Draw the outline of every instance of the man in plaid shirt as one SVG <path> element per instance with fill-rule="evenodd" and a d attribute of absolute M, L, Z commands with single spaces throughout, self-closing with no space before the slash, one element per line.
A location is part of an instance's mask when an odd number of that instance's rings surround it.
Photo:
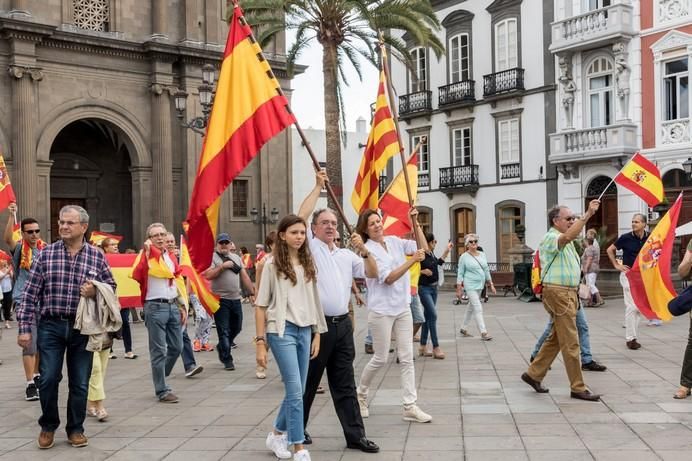
<path fill-rule="evenodd" d="M 88 384 L 92 366 L 93 353 L 85 349 L 89 338 L 73 328 L 80 296 L 95 297 L 96 291 L 92 281 L 96 280 L 111 285 L 115 291 L 116 283 L 102 253 L 84 239 L 90 217 L 82 207 L 68 204 L 59 213 L 59 228 L 60 240 L 46 247 L 33 264 L 17 313 L 19 327 L 18 344 L 24 348 L 31 340 L 31 325 L 35 317 L 38 321 L 37 344 L 41 358 L 39 367 L 41 376 L 39 390 L 42 414 L 38 422 L 42 429 L 37 442 L 41 449 L 52 448 L 54 441 L 54 433 L 60 424 L 58 405 L 58 390 L 62 375 L 63 362 L 66 351 L 69 388 L 66 431 L 69 441 L 73 447 L 81 447 L 89 445 L 82 426 L 85 418 Z"/>

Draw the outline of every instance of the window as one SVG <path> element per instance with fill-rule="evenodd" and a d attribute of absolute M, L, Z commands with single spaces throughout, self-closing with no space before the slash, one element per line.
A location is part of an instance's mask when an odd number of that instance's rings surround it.
<path fill-rule="evenodd" d="M 411 92 L 427 91 L 427 79 L 426 56 L 426 49 L 421 47 L 412 50 L 411 53 L 413 64 L 413 71 L 410 78 L 411 86 Z"/>
<path fill-rule="evenodd" d="M 586 0 L 587 8 L 588 11 L 593 11 L 602 8 L 604 8 L 611 5 L 611 0 Z"/>
<path fill-rule="evenodd" d="M 426 141 L 422 143 L 419 149 L 418 154 L 418 170 L 419 174 L 425 173 L 429 173 L 429 157 L 428 135 L 418 135 L 412 136 L 411 141 L 411 146 L 413 150 L 419 144 L 424 137 Z"/>
<path fill-rule="evenodd" d="M 110 0 L 73 0 L 73 17 L 74 23 L 78 28 L 88 30 L 106 32 L 110 30 Z"/>
<path fill-rule="evenodd" d="M 614 105 L 613 102 L 613 67 L 612 61 L 605 57 L 599 57 L 592 61 L 587 70 L 588 104 L 589 108 L 589 119 L 591 127 L 598 127 L 610 125 L 613 118 Z"/>
<path fill-rule="evenodd" d="M 498 213 L 499 239 L 499 255 L 498 262 L 506 263 L 510 263 L 511 255 L 507 252 L 519 242 L 516 232 L 516 227 L 523 223 L 522 211 L 520 207 L 514 206 L 505 206 L 499 208 Z"/>
<path fill-rule="evenodd" d="M 501 21 L 495 25 L 495 57 L 496 61 L 495 72 L 497 72 L 518 67 L 518 52 L 517 29 L 517 22 L 516 18 L 512 18 Z"/>
<path fill-rule="evenodd" d="M 449 83 L 454 83 L 462 81 L 466 81 L 470 79 L 469 66 L 469 45 L 468 34 L 462 34 L 452 37 L 449 41 L 449 54 L 450 70 Z"/>
<path fill-rule="evenodd" d="M 419 210 L 418 221 L 424 233 L 428 233 L 432 232 L 432 227 L 431 212 L 424 210 Z"/>
<path fill-rule="evenodd" d="M 514 164 L 520 162 L 520 147 L 519 124 L 519 119 L 517 118 L 498 121 L 499 158 L 500 164 Z"/>
<path fill-rule="evenodd" d="M 452 132 L 453 154 L 453 166 L 464 166 L 471 165 L 473 160 L 472 158 L 471 135 L 471 128 L 469 127 L 464 128 L 454 129 Z"/>
<path fill-rule="evenodd" d="M 689 74 L 688 57 L 668 62 L 664 64 L 664 115 L 664 120 L 675 120 L 689 118 Z"/>
<path fill-rule="evenodd" d="M 232 213 L 233 217 L 245 217 L 249 216 L 248 195 L 249 197 L 249 180 L 243 179 L 235 179 L 232 183 Z"/>

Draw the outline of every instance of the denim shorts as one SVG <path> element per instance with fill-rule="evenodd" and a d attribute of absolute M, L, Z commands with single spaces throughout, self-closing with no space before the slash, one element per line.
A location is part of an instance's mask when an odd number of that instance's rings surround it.
<path fill-rule="evenodd" d="M 418 295 L 417 294 L 411 296 L 410 308 L 412 316 L 413 324 L 420 324 L 425 323 L 424 311 Z"/>

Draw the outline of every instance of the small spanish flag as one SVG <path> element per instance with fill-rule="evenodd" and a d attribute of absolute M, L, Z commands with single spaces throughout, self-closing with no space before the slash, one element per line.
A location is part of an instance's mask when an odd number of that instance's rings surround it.
<path fill-rule="evenodd" d="M 383 230 L 385 235 L 393 235 L 401 237 L 412 231 L 409 215 L 410 208 L 403 171 L 402 169 L 397 175 L 383 194 L 379 201 L 379 207 L 382 213 Z M 408 178 L 412 178 L 411 191 L 412 197 L 414 201 L 416 200 L 418 171 L 417 162 L 417 151 L 414 151 L 407 163 Z"/>
<path fill-rule="evenodd" d="M 537 295 L 541 293 L 542 291 L 541 271 L 542 271 L 541 267 L 539 250 L 537 249 L 534 253 L 533 257 L 531 275 L 531 285 L 533 293 Z"/>
<path fill-rule="evenodd" d="M 106 254 L 105 258 L 111 268 L 111 272 L 116 283 L 116 294 L 122 308 L 142 307 L 140 285 L 129 276 L 135 264 L 138 254 Z"/>
<path fill-rule="evenodd" d="M 651 207 L 660 203 L 664 197 L 664 192 L 660 172 L 656 165 L 651 162 L 639 153 L 635 153 L 614 179 L 615 182 L 628 189 L 640 197 Z"/>
<path fill-rule="evenodd" d="M 211 316 L 220 308 L 220 298 L 212 292 L 209 281 L 200 275 L 193 267 L 188 248 L 184 238 L 181 235 L 180 254 L 180 266 L 182 273 L 190 282 L 192 290 L 198 298 L 205 309 Z"/>
<path fill-rule="evenodd" d="M 18 223 L 14 223 L 13 228 L 12 237 L 14 242 L 19 242 L 22 240 L 21 229 L 21 225 Z"/>
<path fill-rule="evenodd" d="M 2 155 L 0 155 L 0 210 L 3 210 L 8 207 L 10 203 L 16 202 L 16 197 L 11 184 L 6 165 L 4 159 Z"/>

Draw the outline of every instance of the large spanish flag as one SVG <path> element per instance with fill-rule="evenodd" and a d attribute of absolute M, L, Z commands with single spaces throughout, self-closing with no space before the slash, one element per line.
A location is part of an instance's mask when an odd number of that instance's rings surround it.
<path fill-rule="evenodd" d="M 16 197 L 12 186 L 10 180 L 4 158 L 1 154 L 0 156 L 0 210 L 3 210 L 8 207 L 10 203 L 15 202 L 16 204 Z"/>
<path fill-rule="evenodd" d="M 196 269 L 201 272 L 209 267 L 214 247 L 221 195 L 231 182 L 254 158 L 265 143 L 295 121 L 292 113 L 269 64 L 263 56 L 261 49 L 252 36 L 252 31 L 235 0 L 233 14 L 211 114 L 199 163 L 185 225 L 191 259 Z"/>
<path fill-rule="evenodd" d="M 136 254 L 106 254 L 105 257 L 111 268 L 112 273 L 117 286 L 115 290 L 122 308 L 142 307 L 140 286 L 130 275 L 138 255 Z"/>
<path fill-rule="evenodd" d="M 185 239 L 181 235 L 180 252 L 180 266 L 183 276 L 187 277 L 190 282 L 191 288 L 200 301 L 202 305 L 211 316 L 220 308 L 220 298 L 212 292 L 209 281 L 200 275 L 193 266 Z"/>
<path fill-rule="evenodd" d="M 409 215 L 411 207 L 408 200 L 404 174 L 402 169 L 397 175 L 383 194 L 379 202 L 379 207 L 382 213 L 383 227 L 385 235 L 395 235 L 400 237 L 412 231 Z M 407 161 L 408 178 L 412 178 L 411 192 L 414 203 L 417 196 L 417 185 L 418 169 L 417 165 L 418 157 L 416 150 Z"/>
<path fill-rule="evenodd" d="M 370 209 L 378 208 L 379 184 L 379 175 L 386 166 L 388 160 L 401 151 L 395 124 L 387 96 L 387 82 L 385 72 L 381 67 L 375 111 L 371 127 L 351 198 L 351 203 L 357 213 Z M 385 62 L 386 56 L 384 48 L 382 47 L 383 56 L 381 62 Z"/>
<path fill-rule="evenodd" d="M 655 206 L 663 200 L 664 194 L 660 172 L 656 165 L 651 162 L 639 153 L 635 153 L 614 179 L 615 182 L 625 187 L 640 197 L 651 207 Z"/>
<path fill-rule="evenodd" d="M 629 281 L 633 300 L 642 314 L 649 319 L 670 320 L 672 317 L 667 307 L 669 302 L 677 295 L 672 283 L 670 272 L 675 233 L 682 203 L 682 194 L 680 194 L 668 212 L 657 224 L 639 253 L 632 268 L 626 274 Z"/>
<path fill-rule="evenodd" d="M 115 240 L 119 243 L 123 238 L 123 236 L 112 234 L 107 233 L 99 231 L 92 231 L 89 240 L 91 244 L 99 246 L 106 238 L 110 238 Z"/>

